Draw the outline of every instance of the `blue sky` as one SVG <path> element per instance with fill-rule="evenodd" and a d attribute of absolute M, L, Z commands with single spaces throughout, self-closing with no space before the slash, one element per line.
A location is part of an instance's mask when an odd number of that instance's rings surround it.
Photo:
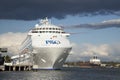
<path fill-rule="evenodd" d="M 71 34 L 70 38 L 72 42 L 83 43 L 92 43 L 96 44 L 107 43 L 109 44 L 119 42 L 120 40 L 119 33 L 120 35 L 120 29 L 118 28 L 108 28 L 95 30 L 89 29 L 80 28 L 78 29 L 74 28 L 72 29 L 66 28 L 72 25 L 80 24 L 93 23 L 98 23 L 103 21 L 115 19 L 119 19 L 119 16 L 113 15 L 99 15 L 97 16 L 82 16 L 84 17 L 76 16 L 68 16 L 64 19 L 60 19 L 60 20 L 55 18 L 51 18 L 52 23 L 59 26 L 63 25 L 66 26 L 65 31 L 71 33 L 79 33 L 77 34 Z M 28 32 L 31 28 L 35 27 L 33 26 L 39 22 L 39 18 L 38 20 L 27 21 L 23 20 L 11 20 L 1 19 L 0 21 L 0 25 L 1 29 L 0 30 L 0 34 L 3 34 L 9 32 Z"/>
<path fill-rule="evenodd" d="M 9 53 L 14 55 L 17 54 L 20 46 L 20 44 L 26 36 L 26 34 L 30 29 L 34 27 L 34 25 L 38 23 L 40 19 L 47 17 L 51 20 L 53 24 L 60 26 L 64 26 L 64 30 L 69 33 L 71 33 L 71 35 L 69 38 L 73 47 L 71 54 L 68 59 L 69 60 L 87 60 L 94 55 L 95 55 L 99 56 L 102 60 L 111 61 L 120 61 L 120 4 L 119 6 L 120 2 L 119 0 L 51 0 L 53 1 L 47 0 L 18 0 L 20 1 L 13 0 L 9 1 L 5 0 L 1 0 L 0 3 L 0 47 L 6 47 L 9 49 Z M 55 3 L 60 3 L 58 4 Z M 5 5 L 8 4 L 7 6 Z"/>
<path fill-rule="evenodd" d="M 108 58 L 109 55 L 106 56 L 108 57 L 102 57 L 105 56 L 100 54 L 102 53 L 106 54 L 108 53 L 104 53 L 106 50 L 101 50 L 97 52 L 95 51 L 100 48 L 99 47 L 99 46 L 106 45 L 111 46 L 115 44 L 120 44 L 120 28 L 113 27 L 111 28 L 96 29 L 82 28 L 66 28 L 72 25 L 80 24 L 93 23 L 99 23 L 103 21 L 111 20 L 115 19 L 119 19 L 119 16 L 111 15 L 99 15 L 97 16 L 86 16 L 82 17 L 78 16 L 69 16 L 64 19 L 61 19 L 51 18 L 53 24 L 60 26 L 62 25 L 66 26 L 65 29 L 65 31 L 71 33 L 71 36 L 69 38 L 71 42 L 73 45 L 73 51 L 72 56 L 69 57 L 68 60 L 71 61 L 71 59 L 76 60 L 74 61 L 81 60 L 89 60 L 89 58 L 93 56 L 93 55 L 97 55 L 105 61 L 118 61 L 118 59 L 116 60 L 115 58 L 116 56 L 113 57 L 113 59 Z M 28 32 L 31 28 L 33 28 L 36 23 L 38 23 L 39 19 L 37 20 L 32 20 L 28 21 L 22 20 L 8 20 L 4 19 L 3 21 L 1 18 L 0 23 L 0 35 L 4 35 L 4 34 L 9 34 L 9 32 L 12 32 L 14 34 L 20 33 L 24 33 Z M 84 51 L 81 51 L 82 48 L 82 47 L 87 48 L 84 50 L 88 49 L 89 45 L 91 45 L 93 52 L 93 54 L 87 55 L 89 56 L 83 55 Z M 116 55 L 120 55 L 119 51 L 118 50 Z M 10 45 L 14 45 L 15 42 L 14 42 Z M 1 38 L 6 38 L 6 36 L 6 35 L 5 36 Z M 95 48 L 96 46 L 96 50 L 93 50 Z M 72 33 L 76 33 L 77 34 L 72 34 Z M 117 47 L 120 47 L 120 46 L 117 45 Z M 11 40 L 15 38 L 11 38 Z M 8 40 L 7 40 L 8 42 L 10 41 Z M 86 43 L 87 45 L 87 46 L 85 45 Z M 90 52 L 88 50 L 86 51 Z M 94 53 L 95 52 L 97 53 L 94 54 Z M 13 36 L 15 35 L 10 35 Z M 77 51 L 75 50 L 78 49 Z M 79 49 L 80 51 L 78 51 Z M 102 52 L 100 51 L 104 51 Z M 81 52 L 81 54 L 79 53 Z M 77 55 L 77 59 L 76 57 Z"/>

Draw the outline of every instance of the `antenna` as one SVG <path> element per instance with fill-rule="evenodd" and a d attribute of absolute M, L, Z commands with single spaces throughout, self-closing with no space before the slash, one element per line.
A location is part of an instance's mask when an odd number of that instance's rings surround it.
<path fill-rule="evenodd" d="M 42 24 L 49 24 L 49 21 L 47 17 L 45 19 L 41 19 L 40 22 Z"/>

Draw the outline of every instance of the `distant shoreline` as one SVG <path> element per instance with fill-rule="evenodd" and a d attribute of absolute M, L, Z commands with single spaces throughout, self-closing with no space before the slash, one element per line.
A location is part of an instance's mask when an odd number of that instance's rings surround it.
<path fill-rule="evenodd" d="M 98 64 L 90 64 L 90 62 L 89 61 L 83 62 L 84 61 L 80 61 L 78 62 L 67 62 L 63 65 L 66 67 L 74 67 L 87 68 L 120 68 L 120 62 L 101 62 L 103 63 L 96 65 Z"/>

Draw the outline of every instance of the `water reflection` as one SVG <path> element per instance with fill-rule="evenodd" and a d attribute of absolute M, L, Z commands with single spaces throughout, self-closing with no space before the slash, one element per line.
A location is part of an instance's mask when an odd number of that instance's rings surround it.
<path fill-rule="evenodd" d="M 36 71 L 32 72 L 34 71 L 25 71 L 27 72 L 23 71 L 19 72 L 20 71 L 16 72 L 0 72 L 0 80 L 84 80 L 82 79 L 87 80 L 97 80 L 95 79 L 100 80 L 119 80 L 120 78 L 120 69 L 88 69 L 72 68 L 64 68 L 66 69 L 58 70 L 41 70 L 34 72 Z"/>

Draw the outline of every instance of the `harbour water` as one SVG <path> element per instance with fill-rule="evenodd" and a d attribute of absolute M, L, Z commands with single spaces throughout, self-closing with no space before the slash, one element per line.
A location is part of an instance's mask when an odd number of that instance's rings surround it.
<path fill-rule="evenodd" d="M 31 71 L 4 71 L 2 72 L 1 70 L 0 75 L 0 80 L 120 80 L 120 68 L 64 68 L 61 70 L 47 70 Z"/>

